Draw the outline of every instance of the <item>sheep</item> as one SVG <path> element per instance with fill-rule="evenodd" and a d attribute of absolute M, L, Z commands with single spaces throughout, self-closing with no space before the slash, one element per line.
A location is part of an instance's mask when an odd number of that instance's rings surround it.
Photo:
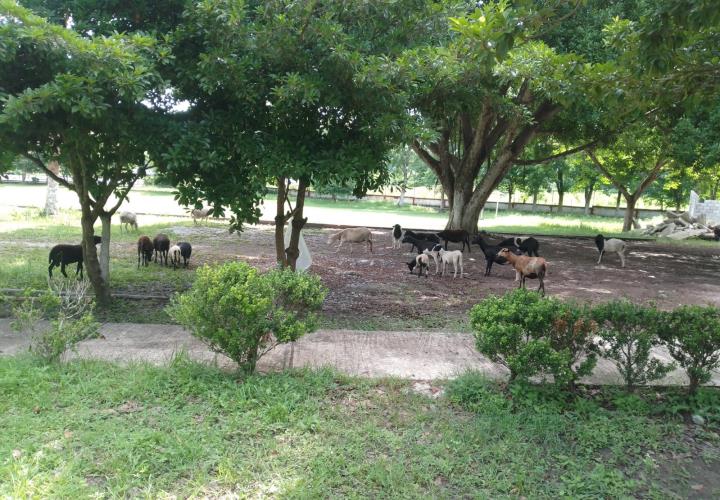
<path fill-rule="evenodd" d="M 401 249 L 401 240 L 403 233 L 401 226 L 399 224 L 395 224 L 392 229 L 391 238 L 392 236 L 393 241 L 392 245 L 392 249 Z"/>
<path fill-rule="evenodd" d="M 137 268 L 139 269 L 141 264 L 146 267 L 150 264 L 149 263 L 152 258 L 154 247 L 153 243 L 148 236 L 143 235 L 139 237 L 137 244 L 138 264 Z"/>
<path fill-rule="evenodd" d="M 420 253 L 411 262 L 407 263 L 409 270 L 412 275 L 415 267 L 419 267 L 419 272 L 418 277 L 422 276 L 423 269 L 425 269 L 425 275 L 426 279 L 428 276 L 429 262 L 429 258 L 428 254 Z"/>
<path fill-rule="evenodd" d="M 341 241 L 337 248 L 336 253 L 338 253 L 344 242 L 355 243 L 359 243 L 366 242 L 372 254 L 372 233 L 368 228 L 360 227 L 348 228 L 330 236 L 328 239 L 328 245 L 332 244 L 335 241 Z M 351 254 L 353 248 L 351 244 Z"/>
<path fill-rule="evenodd" d="M 437 233 L 438 237 L 445 241 L 445 250 L 447 250 L 448 242 L 462 243 L 462 251 L 464 251 L 467 244 L 468 252 L 470 252 L 470 248 L 469 233 L 465 230 L 455 230 L 447 229 Z"/>
<path fill-rule="evenodd" d="M 164 234 L 160 233 L 155 236 L 152 242 L 154 251 L 154 260 L 157 264 L 158 260 L 158 255 L 160 258 L 160 263 L 167 266 L 168 262 L 168 253 L 170 246 L 170 241 L 168 236 Z"/>
<path fill-rule="evenodd" d="M 205 207 L 198 209 L 192 209 L 190 213 L 193 220 L 194 224 L 197 224 L 197 219 L 203 220 L 207 223 L 208 216 L 212 214 L 214 209 L 211 207 Z"/>
<path fill-rule="evenodd" d="M 79 273 L 81 280 L 83 277 L 83 256 L 82 245 L 58 244 L 51 248 L 49 255 L 49 266 L 48 268 L 49 278 L 52 278 L 52 271 L 54 267 L 60 266 L 61 273 L 66 278 L 68 277 L 65 270 L 66 265 L 73 263 L 77 263 L 76 272 L 76 277 Z M 94 241 L 95 245 L 101 244 L 102 240 L 101 236 L 94 236 Z"/>
<path fill-rule="evenodd" d="M 183 260 L 183 267 L 187 268 L 189 259 L 192 251 L 192 248 L 190 244 L 186 242 L 180 242 L 170 247 L 169 252 L 170 260 L 173 266 L 173 269 L 175 269 L 181 265 L 181 257 Z"/>
<path fill-rule="evenodd" d="M 621 267 L 625 268 L 625 251 L 627 247 L 626 243 L 622 240 L 614 238 L 605 238 L 602 234 L 598 234 L 595 238 L 595 242 L 599 252 L 599 257 L 597 264 L 599 265 L 605 252 L 617 252 L 621 261 Z"/>
<path fill-rule="evenodd" d="M 120 213 L 120 228 L 122 234 L 123 224 L 125 227 L 125 231 L 128 232 L 128 224 L 132 227 L 137 231 L 138 230 L 137 217 L 135 213 L 129 211 L 125 211 Z"/>
<path fill-rule="evenodd" d="M 401 242 L 404 243 L 409 243 L 412 245 L 411 250 L 412 252 L 416 247 L 419 254 L 426 250 L 432 250 L 438 243 L 417 238 L 406 234 L 403 238 Z"/>
<path fill-rule="evenodd" d="M 504 240 L 499 243 L 498 246 L 503 247 L 517 247 L 521 252 L 526 254 L 529 256 L 533 256 L 538 257 L 539 243 L 534 237 L 512 237 Z"/>
<path fill-rule="evenodd" d="M 477 234 L 473 240 L 473 243 L 478 244 L 483 252 L 486 260 L 486 265 L 485 276 L 489 276 L 490 274 L 493 263 L 497 263 L 502 265 L 508 262 L 505 258 L 499 255 L 499 251 L 503 248 L 507 248 L 511 249 L 513 253 L 519 253 L 519 248 L 509 245 L 505 247 L 501 247 L 500 245 L 493 245 L 488 243 L 483 239 L 482 234 Z M 519 280 L 519 274 L 516 272 L 516 281 Z"/>
<path fill-rule="evenodd" d="M 445 274 L 447 263 L 452 263 L 454 268 L 454 279 L 457 275 L 457 268 L 460 267 L 460 274 L 462 278 L 464 273 L 463 264 L 463 256 L 462 251 L 458 250 L 449 251 L 445 250 L 439 244 L 431 251 L 424 252 L 436 259 L 436 275 L 437 273 L 437 260 L 438 256 L 442 264 L 442 276 L 446 275 Z"/>
<path fill-rule="evenodd" d="M 519 288 L 525 288 L 525 282 L 527 278 L 538 279 L 540 283 L 538 290 L 543 297 L 545 295 L 544 278 L 547 271 L 547 263 L 543 257 L 532 257 L 521 255 L 516 255 L 507 248 L 503 248 L 499 251 L 498 255 L 506 259 L 515 269 L 521 278 Z"/>
<path fill-rule="evenodd" d="M 441 242 L 437 234 L 424 232 L 416 232 L 409 230 L 405 230 L 404 236 L 409 236 L 419 240 L 422 240 L 432 242 L 438 244 Z"/>

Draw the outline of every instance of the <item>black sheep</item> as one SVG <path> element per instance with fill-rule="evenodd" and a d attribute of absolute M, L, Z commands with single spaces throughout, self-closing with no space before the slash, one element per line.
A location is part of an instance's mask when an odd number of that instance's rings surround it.
<path fill-rule="evenodd" d="M 138 262 L 138 269 L 140 268 L 141 264 L 147 267 L 152 259 L 154 248 L 153 243 L 148 236 L 141 236 L 138 240 L 137 244 Z"/>
<path fill-rule="evenodd" d="M 436 234 L 432 233 L 419 232 L 415 232 L 410 230 L 405 230 L 404 236 L 409 236 L 419 240 L 423 240 L 432 242 L 437 244 L 440 243 L 440 240 Z"/>
<path fill-rule="evenodd" d="M 156 235 L 152 242 L 153 247 L 154 251 L 154 260 L 157 264 L 158 260 L 158 255 L 160 258 L 160 263 L 168 266 L 168 254 L 170 246 L 170 240 L 168 236 L 163 233 Z"/>
<path fill-rule="evenodd" d="M 500 242 L 497 246 L 504 247 L 517 247 L 522 252 L 532 257 L 533 256 L 538 257 L 539 243 L 535 238 L 531 237 L 526 238 L 515 237 L 511 238 L 508 238 Z"/>
<path fill-rule="evenodd" d="M 179 242 L 177 245 L 180 247 L 181 255 L 183 258 L 185 268 L 188 268 L 190 256 L 191 256 L 192 250 L 191 244 L 187 242 Z"/>
<path fill-rule="evenodd" d="M 520 250 L 515 245 L 494 245 L 490 244 L 484 240 L 481 234 L 477 234 L 473 240 L 473 243 L 478 244 L 481 248 L 485 256 L 486 264 L 485 276 L 489 276 L 490 274 L 493 263 L 503 264 L 507 263 L 507 259 L 498 255 L 499 251 L 503 248 L 507 248 L 512 252 L 516 254 L 520 254 Z"/>
<path fill-rule="evenodd" d="M 416 238 L 412 236 L 408 236 L 406 233 L 406 236 L 402 239 L 402 243 L 410 243 L 412 246 L 411 251 L 416 248 L 417 248 L 418 253 L 421 253 L 425 250 L 431 250 L 438 243 L 434 242 Z"/>
<path fill-rule="evenodd" d="M 59 266 L 64 277 L 68 277 L 65 270 L 66 265 L 77 262 L 76 275 L 80 274 L 80 279 L 83 279 L 83 256 L 82 245 L 76 245 L 60 244 L 53 247 L 49 254 L 49 268 L 48 266 L 49 277 L 52 278 L 52 272 L 53 268 Z M 102 240 L 100 236 L 94 236 L 95 245 L 100 244 Z"/>
<path fill-rule="evenodd" d="M 469 235 L 468 231 L 460 229 L 461 230 L 452 230 L 446 229 L 436 234 L 444 241 L 444 247 L 446 251 L 448 248 L 448 242 L 462 243 L 462 251 L 464 251 L 467 244 L 468 251 L 470 254 L 470 244 Z"/>

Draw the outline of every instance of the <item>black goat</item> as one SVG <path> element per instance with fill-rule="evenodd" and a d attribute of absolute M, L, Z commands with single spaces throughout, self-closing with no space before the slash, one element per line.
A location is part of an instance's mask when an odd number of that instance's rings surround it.
<path fill-rule="evenodd" d="M 487 242 L 483 239 L 482 234 L 478 234 L 473 238 L 473 243 L 478 244 L 483 252 L 486 260 L 486 265 L 485 276 L 489 276 L 490 274 L 493 263 L 497 263 L 502 265 L 508 262 L 506 259 L 498 254 L 502 248 L 507 248 L 512 252 L 516 254 L 520 254 L 520 250 L 515 245 L 501 245 L 503 244 L 494 245 Z"/>
<path fill-rule="evenodd" d="M 49 277 L 52 278 L 52 271 L 54 267 L 60 266 L 61 272 L 64 277 L 68 277 L 65 270 L 66 265 L 77 262 L 76 275 L 80 274 L 80 279 L 83 279 L 83 256 L 82 245 L 76 245 L 60 244 L 53 247 L 49 254 L 49 265 L 48 269 Z M 100 236 L 94 236 L 94 241 L 95 245 L 100 244 L 102 240 Z"/>
<path fill-rule="evenodd" d="M 402 243 L 410 243 L 412 246 L 411 251 L 416 248 L 417 248 L 418 253 L 422 253 L 425 250 L 432 250 L 434 246 L 438 244 L 438 243 L 417 238 L 406 234 L 406 236 L 402 239 Z"/>
<path fill-rule="evenodd" d="M 532 257 L 533 256 L 538 257 L 539 243 L 535 238 L 531 237 L 526 238 L 515 237 L 511 238 L 508 238 L 500 242 L 497 246 L 504 247 L 517 247 L 522 252 Z"/>
<path fill-rule="evenodd" d="M 153 247 L 154 251 L 154 260 L 157 264 L 158 260 L 158 255 L 160 258 L 160 263 L 168 266 L 168 254 L 170 246 L 170 240 L 168 236 L 161 233 L 156 235 L 152 242 Z"/>
<path fill-rule="evenodd" d="M 464 251 L 467 244 L 468 251 L 470 254 L 470 246 L 469 233 L 465 230 L 452 230 L 446 229 L 436 234 L 444 241 L 444 247 L 447 251 L 448 242 L 463 243 L 462 251 Z"/>
<path fill-rule="evenodd" d="M 140 268 L 141 264 L 147 267 L 152 259 L 154 248 L 153 243 L 148 236 L 141 236 L 138 240 L 137 244 L 138 262 L 138 269 Z"/>
<path fill-rule="evenodd" d="M 419 240 L 423 240 L 432 242 L 438 244 L 441 242 L 437 234 L 433 233 L 420 232 L 416 232 L 409 230 L 405 230 L 404 236 L 409 236 Z"/>

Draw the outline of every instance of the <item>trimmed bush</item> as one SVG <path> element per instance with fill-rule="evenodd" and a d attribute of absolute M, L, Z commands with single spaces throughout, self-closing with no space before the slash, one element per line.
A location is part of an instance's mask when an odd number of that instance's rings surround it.
<path fill-rule="evenodd" d="M 535 292 L 520 289 L 508 293 L 502 297 L 491 296 L 474 306 L 470 313 L 471 325 L 475 332 L 476 346 L 480 352 L 510 369 L 510 381 L 526 380 L 531 376 L 546 372 L 553 375 L 556 384 L 573 390 L 577 379 L 592 372 L 596 362 L 593 339 L 597 325 L 590 317 L 586 308 L 572 303 L 564 303 L 552 298 L 543 298 Z"/>
<path fill-rule="evenodd" d="M 600 326 L 600 334 L 602 341 L 598 347 L 602 357 L 612 360 L 623 378 L 627 388 L 632 392 L 637 386 L 662 378 L 675 367 L 672 363 L 664 363 L 658 359 L 651 356 L 651 349 L 662 343 L 654 333 L 652 325 L 657 322 L 658 312 L 654 307 L 646 307 L 634 304 L 625 298 L 599 305 L 592 309 L 592 316 Z"/>
<path fill-rule="evenodd" d="M 205 266 L 197 270 L 195 281 L 190 291 L 174 298 L 168 309 L 169 315 L 215 351 L 226 355 L 236 362 L 245 373 L 253 373 L 258 360 L 276 345 L 293 341 L 316 329 L 316 313 L 322 305 L 326 292 L 318 277 L 286 270 L 274 270 L 264 274 L 244 263 L 234 262 L 212 267 Z"/>
<path fill-rule="evenodd" d="M 653 326 L 654 331 L 665 343 L 671 355 L 686 372 L 690 381 L 688 389 L 690 394 L 695 394 L 700 386 L 710 380 L 712 371 L 720 366 L 720 311 L 717 307 L 683 306 L 672 311 L 660 313 Z"/>

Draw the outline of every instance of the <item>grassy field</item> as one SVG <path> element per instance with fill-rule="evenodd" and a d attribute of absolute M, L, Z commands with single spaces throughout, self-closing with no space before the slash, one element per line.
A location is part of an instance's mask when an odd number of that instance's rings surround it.
<path fill-rule="evenodd" d="M 3 431 L 0 436 L 0 498 L 45 498 L 207 496 L 238 495 L 242 497 L 338 498 L 583 497 L 685 497 L 700 490 L 709 498 L 718 496 L 718 435 L 709 428 L 687 425 L 671 411 L 677 405 L 669 396 L 644 398 L 610 393 L 568 401 L 530 388 L 506 394 L 472 373 L 450 383 L 447 395 L 436 399 L 414 392 L 409 381 L 351 379 L 329 371 L 299 371 L 240 379 L 213 368 L 192 363 L 181 355 L 167 369 L 138 364 L 125 367 L 98 362 L 80 361 L 42 367 L 26 357 L 0 358 L 0 409 Z M 718 393 L 707 391 L 700 396 L 718 412 Z"/>

